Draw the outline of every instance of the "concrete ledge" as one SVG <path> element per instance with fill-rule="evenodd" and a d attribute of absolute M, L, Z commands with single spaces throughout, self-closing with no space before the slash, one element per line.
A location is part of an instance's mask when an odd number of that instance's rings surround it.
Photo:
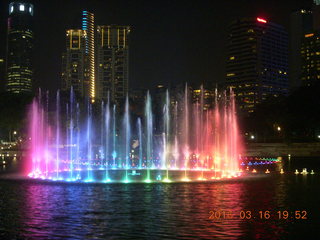
<path fill-rule="evenodd" d="M 246 144 L 245 149 L 246 154 L 244 155 L 250 156 L 273 157 L 283 156 L 287 156 L 289 154 L 292 156 L 301 157 L 305 157 L 309 156 L 316 157 L 320 156 L 320 142 L 315 142 L 313 143 L 289 143 L 291 144 L 283 143 L 250 143 Z"/>

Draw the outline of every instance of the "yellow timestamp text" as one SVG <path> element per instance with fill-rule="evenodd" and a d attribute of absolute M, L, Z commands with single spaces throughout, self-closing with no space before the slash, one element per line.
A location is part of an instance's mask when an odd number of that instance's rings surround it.
<path fill-rule="evenodd" d="M 233 219 L 248 220 L 255 219 L 260 220 L 258 219 L 265 220 L 271 219 L 284 220 L 290 219 L 297 220 L 304 220 L 308 219 L 308 214 L 306 210 L 293 210 L 295 211 L 283 210 L 274 211 L 268 210 L 242 210 L 238 211 L 220 210 L 213 210 L 209 211 L 209 220 L 229 220 Z"/>

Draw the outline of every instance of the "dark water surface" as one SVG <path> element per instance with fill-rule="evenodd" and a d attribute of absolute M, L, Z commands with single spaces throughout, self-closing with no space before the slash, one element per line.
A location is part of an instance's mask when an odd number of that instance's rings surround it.
<path fill-rule="evenodd" d="M 277 173 L 265 174 L 234 182 L 198 183 L 143 184 L 98 184 L 42 183 L 12 180 L 0 180 L 0 239 L 175 239 L 319 239 L 320 233 L 320 175 L 318 171 L 318 174 L 305 176 L 288 173 L 281 175 Z M 279 218 L 278 211 L 288 211 L 289 215 L 288 219 Z M 208 219 L 211 215 L 210 211 L 220 211 L 220 218 Z M 249 219 L 240 219 L 240 211 L 251 211 L 244 216 Z M 259 211 L 262 211 L 263 218 L 268 217 L 265 211 L 270 211 L 270 219 L 261 219 Z"/>

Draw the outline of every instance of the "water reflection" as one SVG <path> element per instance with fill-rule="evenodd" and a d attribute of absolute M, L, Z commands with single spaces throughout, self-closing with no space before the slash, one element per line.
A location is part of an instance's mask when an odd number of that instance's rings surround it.
<path fill-rule="evenodd" d="M 319 192 L 319 176 L 279 175 L 260 177 L 245 181 L 222 183 L 188 183 L 166 184 L 113 184 L 109 185 L 36 183 L 5 181 L 0 181 L 0 239 L 7 239 L 62 239 L 106 239 L 111 237 L 115 239 L 193 239 L 197 238 L 206 239 L 267 239 L 292 238 L 315 228 L 320 216 L 315 211 L 319 201 L 320 197 L 312 192 Z M 273 218 L 267 219 L 258 219 L 258 212 L 268 210 L 274 213 L 279 210 L 299 210 L 306 209 L 311 216 L 307 221 L 290 219 L 282 220 Z M 234 213 L 235 219 L 209 220 L 209 210 L 230 211 Z M 251 211 L 255 218 L 241 220 L 238 215 L 242 211 Z"/>

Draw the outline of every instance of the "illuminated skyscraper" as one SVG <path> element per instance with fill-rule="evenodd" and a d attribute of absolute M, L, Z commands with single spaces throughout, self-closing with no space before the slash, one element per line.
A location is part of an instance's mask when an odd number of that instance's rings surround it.
<path fill-rule="evenodd" d="M 89 82 L 87 81 L 88 75 L 86 65 L 86 31 L 79 29 L 71 29 L 66 31 L 66 51 L 62 57 L 62 68 L 63 66 L 62 75 L 62 90 L 69 90 L 72 86 L 76 94 L 82 96 L 87 96 Z"/>
<path fill-rule="evenodd" d="M 129 62 L 129 49 L 128 38 L 130 31 L 130 26 L 109 25 L 97 26 L 97 47 L 96 51 L 97 57 L 97 98 L 106 99 L 109 90 L 112 101 L 119 103 L 124 100 L 128 91 Z"/>
<path fill-rule="evenodd" d="M 95 45 L 94 34 L 95 36 L 94 14 L 87 11 L 83 11 L 82 16 L 82 28 L 86 33 L 85 41 L 86 55 L 86 67 L 88 70 L 88 77 L 89 83 L 88 96 L 92 99 L 90 100 L 94 101 L 96 93 L 95 72 Z"/>
<path fill-rule="evenodd" d="M 293 12 L 290 19 L 290 40 L 289 63 L 289 68 L 290 88 L 294 89 L 300 86 L 301 82 L 301 44 L 305 34 L 307 34 L 313 31 L 312 12 L 307 10 L 301 9 L 301 10 Z"/>
<path fill-rule="evenodd" d="M 284 27 L 261 18 L 250 18 L 248 19 L 242 19 L 235 21 L 230 25 L 228 43 L 227 47 L 226 82 L 227 87 L 232 87 L 236 95 L 238 106 L 246 113 L 253 112 L 256 104 L 266 99 L 268 95 L 277 96 L 281 94 L 287 94 L 288 90 L 288 35 Z"/>
<path fill-rule="evenodd" d="M 4 58 L 1 58 L 0 56 L 0 92 L 3 91 L 4 87 L 5 79 L 5 62 Z"/>
<path fill-rule="evenodd" d="M 32 92 L 33 78 L 33 45 L 34 37 L 32 24 L 33 18 L 33 5 L 29 3 L 17 2 L 13 2 L 9 4 L 9 12 L 7 38 L 7 67 L 6 86 L 6 91 L 14 93 Z"/>
<path fill-rule="evenodd" d="M 306 85 L 310 86 L 316 83 L 319 83 L 320 79 L 320 0 L 314 0 L 313 11 L 312 10 L 313 20 L 313 29 L 305 32 L 301 39 L 301 47 L 300 51 L 301 63 L 301 73 L 300 77 L 302 85 Z"/>
<path fill-rule="evenodd" d="M 308 33 L 310 34 L 305 34 L 301 45 L 301 76 L 302 84 L 305 85 L 309 85 L 309 86 L 320 81 L 320 34 L 314 33 Z"/>
<path fill-rule="evenodd" d="M 316 31 L 320 31 L 320 0 L 316 0 L 312 1 L 314 2 L 312 11 L 313 13 L 313 29 Z"/>
<path fill-rule="evenodd" d="M 87 11 L 83 11 L 82 14 L 81 25 L 81 29 L 73 29 L 67 30 L 66 35 L 66 52 L 62 56 L 62 90 L 70 90 L 71 86 L 77 94 L 83 97 L 87 97 L 94 101 L 96 97 L 95 91 L 95 59 L 94 20 L 94 14 Z"/>

